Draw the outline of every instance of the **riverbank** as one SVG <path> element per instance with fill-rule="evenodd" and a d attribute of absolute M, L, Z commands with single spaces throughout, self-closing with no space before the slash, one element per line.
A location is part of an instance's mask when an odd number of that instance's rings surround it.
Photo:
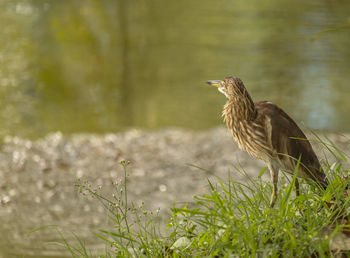
<path fill-rule="evenodd" d="M 225 179 L 229 170 L 234 179 L 244 181 L 244 176 L 235 172 L 234 166 L 242 167 L 249 175 L 257 177 L 264 165 L 261 161 L 252 158 L 237 148 L 226 128 L 221 127 L 203 132 L 194 132 L 177 129 L 170 129 L 152 132 L 137 130 L 130 130 L 122 133 L 101 135 L 85 134 L 65 136 L 60 133 L 54 133 L 36 141 L 32 141 L 15 137 L 6 137 L 0 151 L 0 251 L 0 257 L 18 256 L 22 254 L 27 256 L 61 256 L 66 253 L 65 247 L 47 243 L 60 237 L 53 227 L 48 228 L 29 234 L 33 230 L 42 226 L 55 225 L 67 232 L 72 231 L 85 240 L 88 247 L 96 243 L 91 232 L 100 228 L 108 227 L 105 211 L 97 201 L 79 194 L 75 184 L 79 181 L 89 181 L 94 185 L 101 185 L 103 194 L 111 195 L 113 191 L 112 183 L 123 178 L 123 170 L 120 161 L 125 160 L 132 161 L 128 171 L 129 175 L 127 179 L 129 192 L 129 200 L 138 204 L 144 202 L 146 208 L 154 211 L 160 208 L 162 218 L 167 218 L 170 208 L 173 204 L 191 201 L 193 195 L 205 193 L 208 187 L 207 178 L 218 176 Z M 336 145 L 348 153 L 350 149 L 350 134 L 326 134 Z M 316 143 L 315 147 L 320 160 L 326 156 Z M 206 172 L 194 166 L 202 167 Z M 268 174 L 264 175 L 268 180 Z"/>

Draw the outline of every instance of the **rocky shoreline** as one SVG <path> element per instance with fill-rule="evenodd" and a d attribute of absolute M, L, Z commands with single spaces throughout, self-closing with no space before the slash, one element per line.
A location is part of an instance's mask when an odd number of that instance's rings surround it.
<path fill-rule="evenodd" d="M 34 229 L 52 224 L 63 230 L 72 231 L 86 241 L 88 248 L 93 241 L 91 231 L 108 227 L 105 211 L 96 201 L 81 195 L 75 186 L 78 180 L 89 181 L 93 184 L 102 186 L 102 192 L 108 195 L 113 193 L 112 183 L 123 178 L 123 169 L 120 160 L 131 160 L 131 165 L 128 169 L 128 197 L 136 204 L 144 202 L 147 209 L 156 211 L 159 207 L 163 218 L 167 218 L 170 208 L 175 202 L 179 203 L 191 201 L 193 195 L 205 193 L 208 187 L 207 178 L 219 177 L 226 178 L 229 170 L 235 180 L 245 180 L 244 176 L 234 171 L 235 166 L 242 167 L 251 176 L 257 176 L 265 165 L 260 161 L 252 158 L 237 148 L 228 131 L 222 127 L 203 132 L 196 132 L 179 129 L 169 129 L 149 132 L 135 129 L 120 133 L 100 135 L 90 134 L 81 134 L 65 136 L 58 132 L 34 141 L 13 137 L 5 137 L 0 153 L 0 257 L 33 256 L 38 257 L 42 256 L 61 257 L 67 253 L 65 247 L 47 243 L 60 237 L 54 227 L 49 227 L 30 234 Z M 350 151 L 350 134 L 336 134 L 328 133 L 327 136 L 346 153 Z M 317 143 L 315 147 L 319 157 L 329 157 Z M 206 172 L 194 166 L 202 167 Z"/>

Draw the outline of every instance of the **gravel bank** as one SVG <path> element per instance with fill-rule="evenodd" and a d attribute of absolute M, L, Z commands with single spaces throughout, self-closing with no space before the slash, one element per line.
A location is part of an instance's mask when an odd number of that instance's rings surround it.
<path fill-rule="evenodd" d="M 112 182 L 122 178 L 123 174 L 120 160 L 128 160 L 133 163 L 129 169 L 128 186 L 130 200 L 136 203 L 144 202 L 147 209 L 155 210 L 160 206 L 162 217 L 166 218 L 173 203 L 191 201 L 193 195 L 204 193 L 207 189 L 207 179 L 216 176 L 226 178 L 229 169 L 236 180 L 244 180 L 243 176 L 234 172 L 234 166 L 242 166 L 249 175 L 257 176 L 264 165 L 261 161 L 257 160 L 238 150 L 226 128 L 221 127 L 209 131 L 201 132 L 193 132 L 177 129 L 170 129 L 153 132 L 147 132 L 139 130 L 131 130 L 123 133 L 102 135 L 84 134 L 65 136 L 60 133 L 54 133 L 36 141 L 32 141 L 15 137 L 6 137 L 0 151 L 0 256 L 9 257 L 23 254 L 27 257 L 31 256 L 61 256 L 66 254 L 65 249 L 46 242 L 57 240 L 58 234 L 54 228 L 48 228 L 28 235 L 27 233 L 36 228 L 47 225 L 57 225 L 64 230 L 71 230 L 84 239 L 88 245 L 96 241 L 90 238 L 95 229 L 108 227 L 105 212 L 97 202 L 79 194 L 75 186 L 78 179 L 91 181 L 95 185 L 102 185 L 102 191 L 110 195 L 113 190 Z M 328 134 L 331 139 L 347 153 L 350 148 L 350 135 Z M 320 158 L 324 157 L 321 148 L 315 147 Z M 203 168 L 212 172 L 205 172 L 189 164 Z"/>

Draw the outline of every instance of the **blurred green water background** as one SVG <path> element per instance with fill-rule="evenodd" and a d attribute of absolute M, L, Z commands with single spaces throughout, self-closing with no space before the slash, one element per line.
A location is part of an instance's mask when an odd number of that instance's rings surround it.
<path fill-rule="evenodd" d="M 299 122 L 310 128 L 337 131 L 350 131 L 350 21 L 350 2 L 342 0 L 305 1 L 297 0 L 257 0 L 241 1 L 179 0 L 175 1 L 153 0 L 0 0 L 0 23 L 2 30 L 0 37 L 0 137 L 8 134 L 34 138 L 59 130 L 65 133 L 84 132 L 115 132 L 132 127 L 151 129 L 173 126 L 195 129 L 207 129 L 221 124 L 220 112 L 225 97 L 203 83 L 209 79 L 219 79 L 230 74 L 241 77 L 255 100 L 270 100 L 281 106 Z M 334 27 L 338 28 L 323 34 L 317 33 Z"/>
<path fill-rule="evenodd" d="M 222 124 L 221 109 L 225 101 L 224 96 L 203 82 L 212 79 L 220 79 L 230 74 L 241 77 L 255 100 L 270 100 L 283 107 L 298 122 L 309 128 L 343 132 L 350 132 L 350 0 L 322 0 L 312 1 L 290 0 L 168 0 L 0 0 L 0 138 L 9 134 L 32 138 L 40 137 L 52 131 L 61 131 L 65 133 L 94 132 L 99 133 L 120 131 L 133 127 L 152 129 L 176 126 L 198 130 L 210 128 Z M 18 203 L 13 203 L 13 224 L 0 223 L 1 249 L 5 246 L 19 258 L 29 251 L 22 246 L 33 246 L 34 257 L 42 257 L 38 240 L 26 242 L 20 233 L 11 245 L 3 241 L 10 233 L 2 228 L 9 227 L 16 235 L 19 228 L 35 228 L 42 225 L 32 224 L 32 220 L 42 218 L 16 219 L 17 214 L 23 215 Z M 5 195 L 13 186 L 34 188 L 39 183 L 28 180 L 27 184 L 5 177 L 1 193 Z M 64 224 L 71 213 L 67 208 L 56 219 Z M 23 177 L 10 166 L 7 171 L 2 167 L 7 175 Z M 46 205 L 29 202 L 25 204 L 32 209 Z M 0 256 L 11 257 L 7 250 L 0 250 Z M 58 239 L 57 232 L 53 232 L 51 238 Z M 91 233 L 90 243 L 96 240 Z M 34 179 L 48 177 L 41 174 Z M 43 233 L 41 238 L 50 238 Z M 63 257 L 59 253 L 53 257 Z"/>

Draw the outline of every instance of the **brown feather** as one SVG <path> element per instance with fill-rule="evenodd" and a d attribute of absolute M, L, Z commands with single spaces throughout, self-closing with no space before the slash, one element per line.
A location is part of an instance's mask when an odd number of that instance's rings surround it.
<path fill-rule="evenodd" d="M 223 116 L 227 126 L 230 129 L 235 140 L 241 149 L 245 150 L 251 155 L 263 160 L 270 165 L 274 162 L 282 169 L 292 174 L 300 156 L 301 162 L 300 168 L 297 175 L 301 177 L 318 181 L 322 186 L 326 187 L 328 182 L 317 157 L 305 135 L 295 122 L 279 107 L 267 101 L 253 102 L 248 92 L 239 78 L 231 77 L 226 77 L 223 81 L 225 86 L 220 89 L 226 96 L 228 100 L 223 109 Z"/>
<path fill-rule="evenodd" d="M 277 158 L 282 161 L 285 170 L 292 173 L 300 156 L 301 168 L 299 172 L 299 176 L 315 180 L 316 179 L 322 183 L 325 181 L 325 175 L 321 169 L 320 163 L 310 143 L 305 135 L 295 122 L 280 108 L 276 105 L 266 101 L 256 102 L 255 105 L 258 115 L 256 119 L 261 120 L 269 116 L 272 130 L 271 137 L 272 148 L 277 154 Z"/>

